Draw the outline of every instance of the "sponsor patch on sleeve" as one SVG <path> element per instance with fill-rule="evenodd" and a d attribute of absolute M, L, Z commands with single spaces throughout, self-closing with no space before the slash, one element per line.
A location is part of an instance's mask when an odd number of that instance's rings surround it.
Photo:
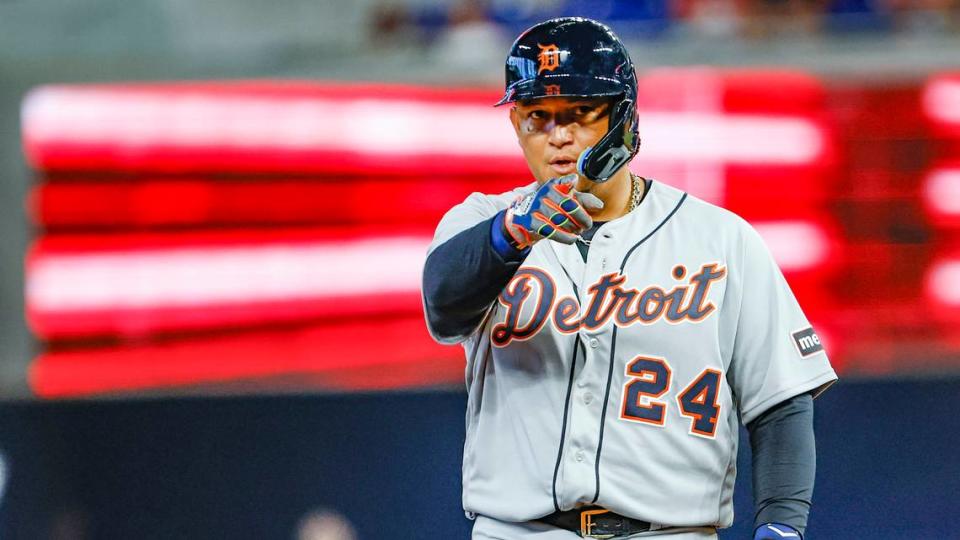
<path fill-rule="evenodd" d="M 812 327 L 809 327 L 805 329 L 797 331 L 791 334 L 795 345 L 801 357 L 807 357 L 824 350 L 820 339 Z"/>

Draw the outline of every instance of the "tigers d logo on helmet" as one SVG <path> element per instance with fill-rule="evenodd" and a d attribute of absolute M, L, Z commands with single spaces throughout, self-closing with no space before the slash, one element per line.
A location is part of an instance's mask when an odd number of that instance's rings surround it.
<path fill-rule="evenodd" d="M 556 44 L 543 45 L 538 43 L 540 50 L 538 57 L 539 62 L 538 75 L 544 71 L 553 71 L 559 67 L 560 55 L 560 51 Z"/>

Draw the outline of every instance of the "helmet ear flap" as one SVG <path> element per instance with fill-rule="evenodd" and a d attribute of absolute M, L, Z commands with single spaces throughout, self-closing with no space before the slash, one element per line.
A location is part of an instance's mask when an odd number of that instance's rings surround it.
<path fill-rule="evenodd" d="M 625 98 L 617 102 L 610 119 L 610 125 L 607 133 L 597 144 L 584 150 L 578 158 L 577 167 L 579 174 L 592 181 L 599 183 L 608 181 L 616 171 L 628 163 L 638 151 L 639 143 L 635 102 L 631 99 Z"/>

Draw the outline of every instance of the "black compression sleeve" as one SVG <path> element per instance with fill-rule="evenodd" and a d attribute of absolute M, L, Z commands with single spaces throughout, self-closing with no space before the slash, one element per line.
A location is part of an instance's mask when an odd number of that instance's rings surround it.
<path fill-rule="evenodd" d="M 468 335 L 477 327 L 489 307 L 516 272 L 527 253 L 519 253 L 515 259 L 506 260 L 494 249 L 491 240 L 491 230 L 496 216 L 461 232 L 434 249 L 427 258 L 424 269 L 423 286 L 426 314 L 436 333 L 443 338 L 462 337 Z"/>
<path fill-rule="evenodd" d="M 776 405 L 748 424 L 752 453 L 754 503 L 756 511 L 754 526 L 759 526 L 765 523 L 778 523 L 791 526 L 802 534 L 806 526 L 811 503 L 816 464 L 815 441 L 813 427 L 813 397 L 809 394 L 801 394 Z"/>

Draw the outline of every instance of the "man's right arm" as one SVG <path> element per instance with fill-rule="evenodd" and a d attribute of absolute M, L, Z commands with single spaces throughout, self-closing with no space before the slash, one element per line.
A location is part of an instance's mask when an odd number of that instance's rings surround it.
<path fill-rule="evenodd" d="M 458 233 L 433 249 L 428 256 L 424 267 L 423 282 L 424 305 L 428 324 L 435 338 L 444 343 L 455 343 L 467 338 L 476 330 L 494 301 L 515 273 L 531 249 L 518 250 L 508 240 L 503 226 L 504 210 L 494 216 Z"/>

